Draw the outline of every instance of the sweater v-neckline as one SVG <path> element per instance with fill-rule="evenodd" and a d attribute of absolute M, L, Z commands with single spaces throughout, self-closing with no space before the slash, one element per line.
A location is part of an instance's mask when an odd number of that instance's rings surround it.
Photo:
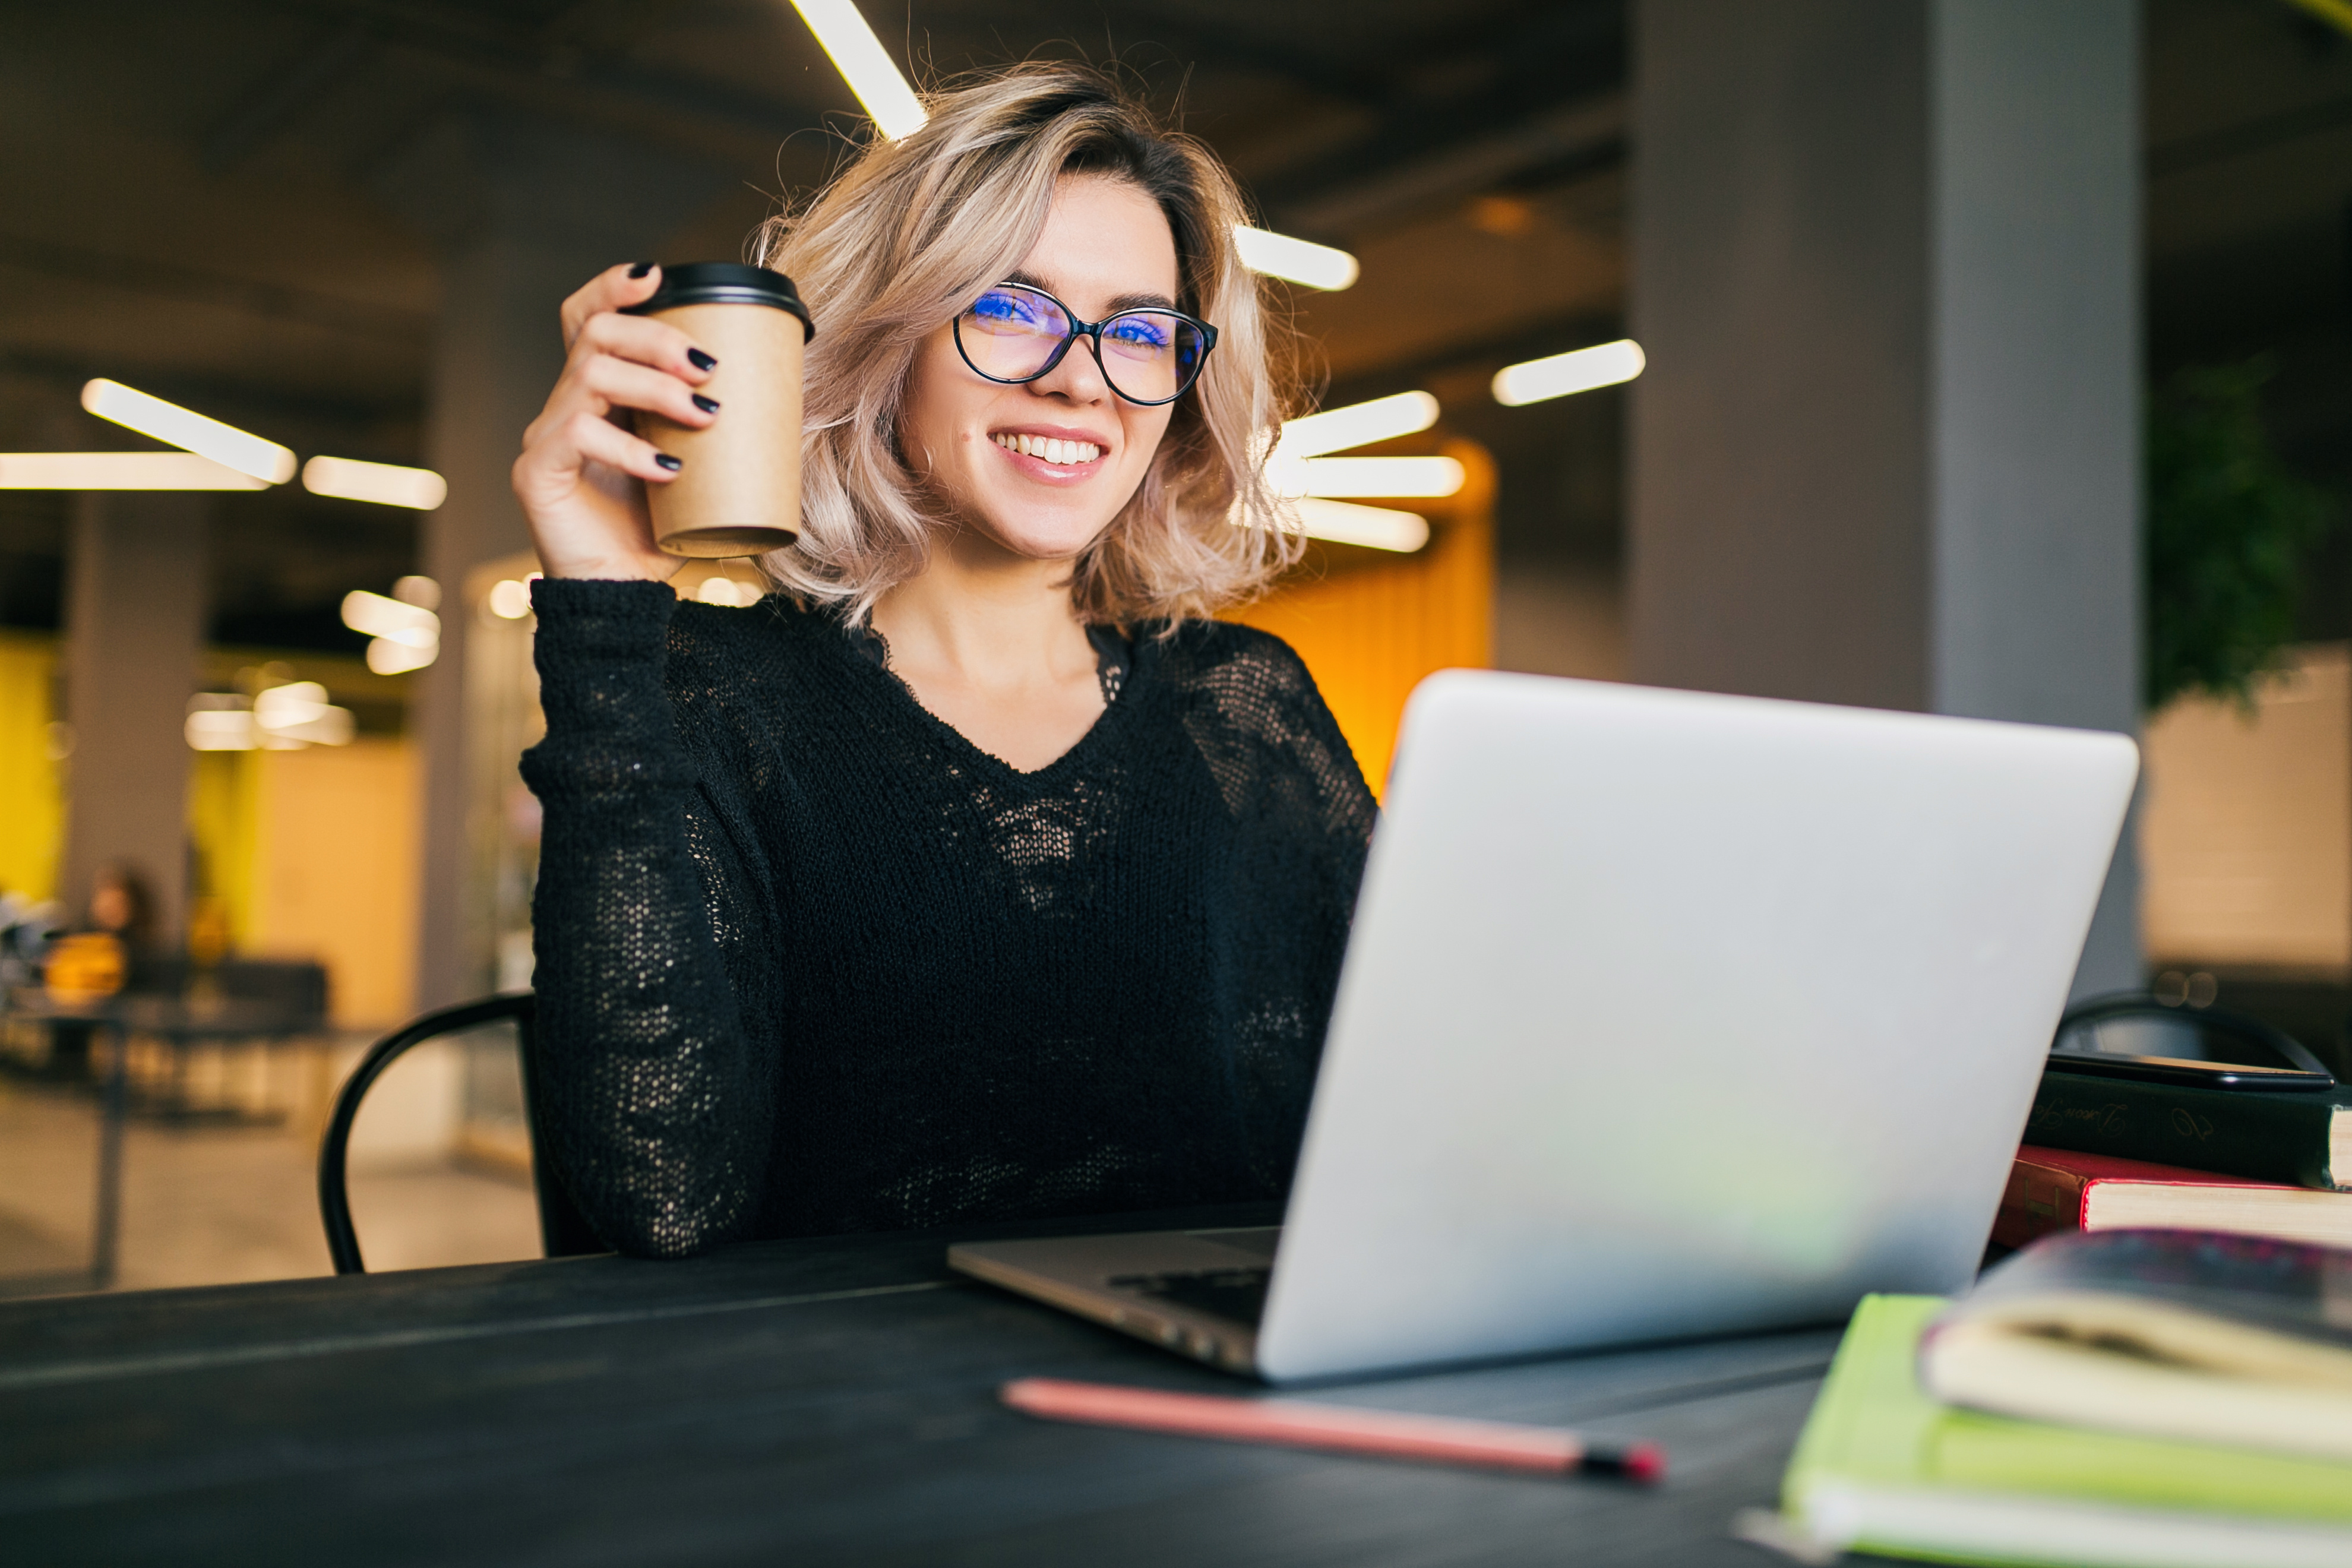
<path fill-rule="evenodd" d="M 978 744 L 956 727 L 926 707 L 900 675 L 867 658 L 837 626 L 835 629 L 840 654 L 862 672 L 880 679 L 918 721 L 938 731 L 950 748 L 1031 793 L 1039 793 L 1059 782 L 1057 775 L 1076 772 L 1086 752 L 1108 742 L 1105 736 L 1123 721 L 1122 711 L 1136 706 L 1146 676 L 1144 638 L 1136 638 L 1118 698 L 1110 700 L 1091 725 L 1064 752 L 1037 770 L 1023 771 Z"/>

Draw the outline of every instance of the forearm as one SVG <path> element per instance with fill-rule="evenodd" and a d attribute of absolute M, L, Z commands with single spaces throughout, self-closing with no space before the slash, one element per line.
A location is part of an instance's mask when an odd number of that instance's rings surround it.
<path fill-rule="evenodd" d="M 771 1123 L 763 1075 L 748 1051 L 734 991 L 709 923 L 712 903 L 737 891 L 711 884 L 724 870 L 698 864 L 689 849 L 688 819 L 696 799 L 696 763 L 678 735 L 662 679 L 671 595 L 658 585 L 541 583 L 539 656 L 549 735 L 524 758 L 524 773 L 546 811 L 535 910 L 541 1111 L 555 1169 L 601 1237 L 624 1252 L 680 1256 L 744 1233 L 754 1224 Z"/>

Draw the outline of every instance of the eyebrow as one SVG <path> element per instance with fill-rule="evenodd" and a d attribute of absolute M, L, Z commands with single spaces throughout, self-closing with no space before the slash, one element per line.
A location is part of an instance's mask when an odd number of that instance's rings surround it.
<path fill-rule="evenodd" d="M 1123 293 L 1113 298 L 1105 315 L 1115 314 L 1122 310 L 1144 309 L 1178 310 L 1176 303 L 1163 294 L 1154 291 Z M 1024 270 L 1016 269 L 1005 276 L 1003 281 L 1034 289 L 1050 294 L 1055 292 L 1046 283 Z"/>

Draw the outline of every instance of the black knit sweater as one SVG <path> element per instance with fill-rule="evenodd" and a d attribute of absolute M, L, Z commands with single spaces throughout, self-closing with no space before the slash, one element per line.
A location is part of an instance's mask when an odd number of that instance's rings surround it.
<path fill-rule="evenodd" d="M 1218 622 L 1141 629 L 1117 699 L 1070 752 L 1035 773 L 1017 773 L 929 713 L 832 617 L 773 595 L 749 610 L 681 604 L 661 584 L 546 581 L 534 587 L 546 740 L 523 757 L 524 775 L 546 808 L 535 914 L 542 1104 L 552 1164 L 599 1235 L 626 1253 L 683 1256 L 725 1240 L 1127 1210 L 1279 1196 L 1289 1180 L 1375 809 L 1358 767 L 1302 663 L 1275 637 Z"/>

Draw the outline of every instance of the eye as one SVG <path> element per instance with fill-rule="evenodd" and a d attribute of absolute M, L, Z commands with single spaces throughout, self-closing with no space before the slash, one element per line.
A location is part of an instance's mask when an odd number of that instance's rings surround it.
<path fill-rule="evenodd" d="M 1172 335 L 1169 324 L 1152 316 L 1126 316 L 1116 319 L 1106 332 L 1120 347 L 1134 350 L 1160 350 L 1167 347 Z"/>
<path fill-rule="evenodd" d="M 1003 291 L 992 291 L 980 297 L 969 310 L 968 314 L 981 321 L 992 324 L 1016 324 L 1034 321 L 1034 312 L 1032 304 L 1019 296 Z"/>

